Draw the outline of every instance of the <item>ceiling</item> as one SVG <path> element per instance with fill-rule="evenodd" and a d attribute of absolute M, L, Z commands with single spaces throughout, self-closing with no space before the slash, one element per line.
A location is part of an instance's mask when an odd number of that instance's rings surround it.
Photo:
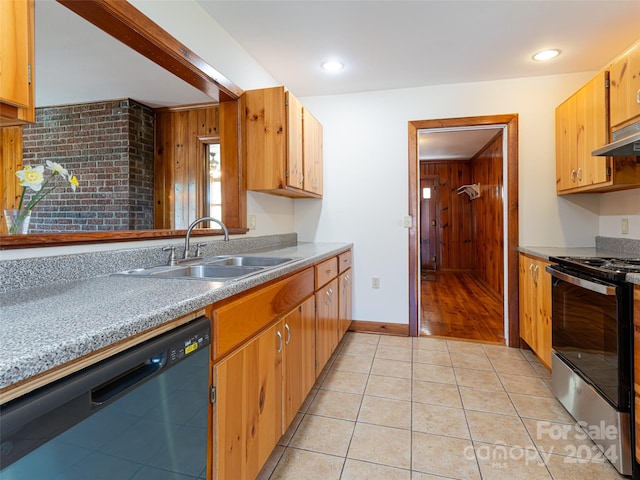
<path fill-rule="evenodd" d="M 239 1 L 197 0 L 204 10 L 278 81 L 299 97 L 329 95 L 568 73 L 598 70 L 639 38 L 640 0 L 594 0 L 420 1 L 357 1 L 335 0 Z M 49 105 L 126 97 L 132 98 L 153 107 L 204 102 L 212 100 L 112 39 L 52 0 L 36 0 L 36 105 Z M 545 48 L 559 48 L 563 53 L 551 62 L 539 63 L 531 61 L 532 53 Z M 329 58 L 344 61 L 345 69 L 331 76 L 320 69 L 320 63 Z M 469 143 L 463 139 L 454 138 L 451 147 Z"/>

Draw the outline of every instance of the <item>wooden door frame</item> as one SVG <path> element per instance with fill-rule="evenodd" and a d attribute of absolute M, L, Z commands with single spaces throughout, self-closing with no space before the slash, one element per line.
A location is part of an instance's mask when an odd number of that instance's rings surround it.
<path fill-rule="evenodd" d="M 507 252 L 505 265 L 507 276 L 505 290 L 507 323 L 508 327 L 507 346 L 519 347 L 519 276 L 518 249 L 519 236 L 518 225 L 518 114 L 513 114 L 412 121 L 408 122 L 409 216 L 418 220 L 419 210 L 419 190 L 418 131 L 424 129 L 448 128 L 493 125 L 504 127 L 507 144 L 507 171 L 504 172 L 507 209 L 506 227 L 507 231 Z M 413 337 L 419 336 L 419 308 L 420 304 L 419 291 L 420 276 L 419 271 L 419 224 L 417 220 L 409 230 L 409 334 Z"/>

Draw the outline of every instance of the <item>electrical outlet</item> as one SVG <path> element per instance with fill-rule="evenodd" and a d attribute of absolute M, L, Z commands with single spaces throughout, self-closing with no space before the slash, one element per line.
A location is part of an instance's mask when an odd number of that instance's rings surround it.
<path fill-rule="evenodd" d="M 403 227 L 406 228 L 411 228 L 413 225 L 413 220 L 411 216 L 409 215 L 405 215 L 403 218 Z"/>
<path fill-rule="evenodd" d="M 252 214 L 249 214 L 247 218 L 247 227 L 251 230 L 255 230 L 256 228 L 256 216 Z"/>
<path fill-rule="evenodd" d="M 371 279 L 372 288 L 375 289 L 379 289 L 380 287 L 380 277 L 376 276 L 373 276 Z"/>
<path fill-rule="evenodd" d="M 624 234 L 628 234 L 629 232 L 629 227 L 628 218 L 622 218 L 621 223 L 621 233 Z"/>

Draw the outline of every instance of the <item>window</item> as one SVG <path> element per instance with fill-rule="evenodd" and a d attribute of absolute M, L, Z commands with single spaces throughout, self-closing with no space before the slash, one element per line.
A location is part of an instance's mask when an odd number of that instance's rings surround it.
<path fill-rule="evenodd" d="M 221 180 L 222 176 L 220 143 L 210 143 L 206 147 L 207 156 L 206 160 L 208 165 L 208 199 L 207 204 L 208 210 L 207 214 L 217 219 L 222 220 L 222 189 Z"/>

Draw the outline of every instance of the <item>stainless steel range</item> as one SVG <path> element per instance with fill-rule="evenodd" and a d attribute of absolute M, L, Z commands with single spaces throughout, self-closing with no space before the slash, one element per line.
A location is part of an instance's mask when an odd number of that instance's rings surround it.
<path fill-rule="evenodd" d="M 640 272 L 640 258 L 560 257 L 550 257 L 553 264 L 546 269 L 552 276 L 552 377 L 554 394 L 571 414 L 583 427 L 619 472 L 625 475 L 632 475 L 633 465 L 632 411 L 633 385 L 633 285 L 625 281 L 626 273 Z"/>

